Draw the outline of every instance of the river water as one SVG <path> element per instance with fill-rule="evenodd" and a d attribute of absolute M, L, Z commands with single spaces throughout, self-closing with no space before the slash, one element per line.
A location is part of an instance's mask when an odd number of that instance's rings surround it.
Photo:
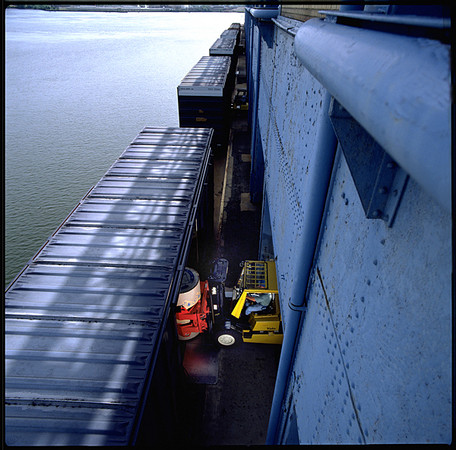
<path fill-rule="evenodd" d="M 231 23 L 244 21 L 243 13 L 159 13 L 55 12 L 6 9 L 5 102 L 5 281 L 7 286 L 39 249 L 85 194 L 103 175 L 144 126 L 178 126 L 177 85 L 202 56 L 208 55 L 210 46 Z"/>

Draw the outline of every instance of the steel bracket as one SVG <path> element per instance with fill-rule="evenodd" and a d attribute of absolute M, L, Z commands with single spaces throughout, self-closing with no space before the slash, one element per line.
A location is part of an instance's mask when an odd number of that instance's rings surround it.
<path fill-rule="evenodd" d="M 329 110 L 329 116 L 336 135 L 345 157 L 367 219 L 383 219 L 391 228 L 409 177 L 372 137 L 348 112 L 336 99 L 332 98 Z"/>

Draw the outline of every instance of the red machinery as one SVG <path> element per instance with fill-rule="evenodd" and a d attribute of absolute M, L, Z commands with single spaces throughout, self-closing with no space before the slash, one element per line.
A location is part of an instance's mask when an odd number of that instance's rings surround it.
<path fill-rule="evenodd" d="M 188 310 L 183 306 L 178 306 L 176 312 L 176 323 L 178 336 L 180 340 L 187 340 L 193 338 L 198 334 L 207 330 L 208 328 L 208 322 L 207 318 L 210 313 L 210 307 L 208 303 L 209 293 L 209 286 L 208 281 L 200 281 L 201 297 L 201 301 L 199 301 Z"/>

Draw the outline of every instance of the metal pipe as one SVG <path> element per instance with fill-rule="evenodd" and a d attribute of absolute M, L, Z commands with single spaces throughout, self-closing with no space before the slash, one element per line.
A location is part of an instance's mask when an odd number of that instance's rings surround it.
<path fill-rule="evenodd" d="M 258 19 L 263 19 L 267 20 L 270 19 L 275 18 L 279 15 L 279 11 L 278 7 L 274 6 L 276 7 L 253 8 L 248 8 L 249 13 L 254 17 Z"/>
<path fill-rule="evenodd" d="M 295 50 L 299 59 L 316 79 L 320 82 L 415 181 L 447 210 L 451 212 L 451 128 L 450 75 L 449 46 L 434 40 L 410 37 L 330 23 L 317 19 L 310 19 L 301 26 L 295 38 Z"/>
<path fill-rule="evenodd" d="M 289 34 L 294 37 L 296 36 L 297 28 L 298 27 L 293 26 L 289 26 L 287 27 L 281 20 L 272 18 L 272 22 L 279 28 Z"/>
<path fill-rule="evenodd" d="M 304 316 L 307 285 L 311 271 L 325 204 L 337 142 L 336 138 L 327 113 L 330 101 L 330 95 L 326 93 L 323 99 L 321 122 L 316 142 L 317 147 L 312 169 L 308 176 L 311 177 L 309 200 L 304 218 L 302 237 L 306 237 L 299 242 L 299 259 L 300 263 L 293 275 L 293 285 L 291 299 L 288 305 L 290 310 L 287 317 L 287 321 L 285 329 L 270 416 L 266 444 L 278 444 L 278 435 L 282 428 L 283 418 L 281 412 L 288 388 L 291 370 L 301 329 L 300 325 Z"/>

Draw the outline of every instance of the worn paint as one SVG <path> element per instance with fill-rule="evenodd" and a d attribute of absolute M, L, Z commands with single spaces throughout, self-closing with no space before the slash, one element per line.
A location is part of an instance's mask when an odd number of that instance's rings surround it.
<path fill-rule="evenodd" d="M 451 414 L 451 343 L 451 290 L 449 281 L 451 276 L 450 224 L 443 208 L 436 204 L 412 181 L 408 187 L 394 227 L 389 228 L 379 221 L 370 221 L 365 218 L 345 161 L 342 156 L 332 190 L 325 225 L 308 298 L 309 306 L 294 369 L 294 376 L 304 378 L 299 390 L 306 393 L 303 397 L 292 396 L 301 419 L 298 424 L 302 436 L 311 437 L 311 442 L 363 442 L 371 443 L 418 442 L 450 442 L 451 426 L 448 419 Z M 323 410 L 324 421 L 315 419 L 310 412 L 309 405 Z M 418 213 L 426 216 L 409 220 Z M 435 232 L 426 233 L 424 224 Z"/>
<path fill-rule="evenodd" d="M 296 337 L 296 353 L 292 354 L 286 394 L 279 401 L 279 418 L 271 426 L 278 427 L 277 443 L 348 443 L 450 443 L 451 437 L 451 215 L 423 186 L 419 180 L 411 178 L 406 186 L 392 227 L 382 220 L 367 219 L 345 158 L 339 148 L 332 172 L 332 178 L 322 218 L 318 246 L 314 255 L 314 264 L 307 283 L 307 292 L 302 292 L 307 309 Z M 258 87 L 258 107 L 254 125 L 262 143 L 251 151 L 262 149 L 264 156 L 265 219 L 270 220 L 285 333 L 292 313 L 288 303 L 293 303 L 293 288 L 304 265 L 298 247 L 306 240 L 302 227 L 313 195 L 311 177 L 315 170 L 319 133 L 328 114 L 323 100 L 327 90 L 323 76 L 320 80 L 296 57 L 293 34 L 275 25 L 272 47 L 264 38 L 261 42 L 261 69 L 259 77 L 250 81 Z M 425 87 L 415 91 L 408 89 L 398 104 L 391 105 L 392 111 L 403 111 L 411 118 L 411 107 L 428 101 L 438 109 L 448 103 L 448 89 L 438 98 L 423 99 L 434 87 Z M 344 68 L 364 85 L 370 81 L 350 66 L 350 56 Z M 429 83 L 430 79 L 447 79 L 447 71 L 438 76 L 433 67 L 431 76 L 419 75 L 419 83 Z M 415 39 L 410 48 L 425 45 L 427 51 L 439 45 Z M 352 100 L 362 103 L 371 90 L 360 90 Z M 439 133 L 449 133 L 449 121 L 443 120 L 439 125 Z M 346 52 L 355 53 L 365 46 L 360 42 Z M 439 47 L 436 58 L 448 58 L 445 50 Z M 325 54 L 319 54 L 318 62 L 325 71 Z M 259 22 L 251 21 L 254 33 L 263 25 Z M 444 154 L 450 151 L 446 143 L 439 151 Z M 448 63 L 439 59 L 439 67 L 447 67 Z M 419 55 L 410 55 L 412 61 L 419 61 Z M 389 52 L 388 47 L 381 43 L 382 51 Z M 448 178 L 446 167 L 441 178 Z M 365 121 L 375 125 L 370 116 Z M 408 45 L 401 36 L 401 45 Z"/>
<path fill-rule="evenodd" d="M 280 274 L 279 281 L 283 293 L 281 299 L 284 304 L 295 301 L 292 291 L 295 280 L 295 271 L 299 270 L 294 262 L 299 256 L 299 244 L 304 238 L 304 218 L 308 212 L 310 191 L 309 187 L 312 181 L 312 158 L 316 150 L 319 128 L 322 124 L 320 118 L 323 113 L 323 98 L 326 92 L 319 83 L 302 66 L 293 51 L 291 36 L 281 30 L 276 30 L 277 45 L 262 56 L 262 72 L 258 113 L 265 159 L 267 167 L 265 171 L 265 187 L 271 209 L 277 212 L 270 218 L 273 231 L 273 240 Z M 287 308 L 283 308 L 284 321 L 286 325 L 288 313 Z M 267 73 L 267 67 L 274 72 L 272 76 Z M 274 70 L 284 66 L 287 70 Z M 268 57 L 273 59 L 267 66 Z M 294 245 L 290 246 L 290 235 Z"/>

